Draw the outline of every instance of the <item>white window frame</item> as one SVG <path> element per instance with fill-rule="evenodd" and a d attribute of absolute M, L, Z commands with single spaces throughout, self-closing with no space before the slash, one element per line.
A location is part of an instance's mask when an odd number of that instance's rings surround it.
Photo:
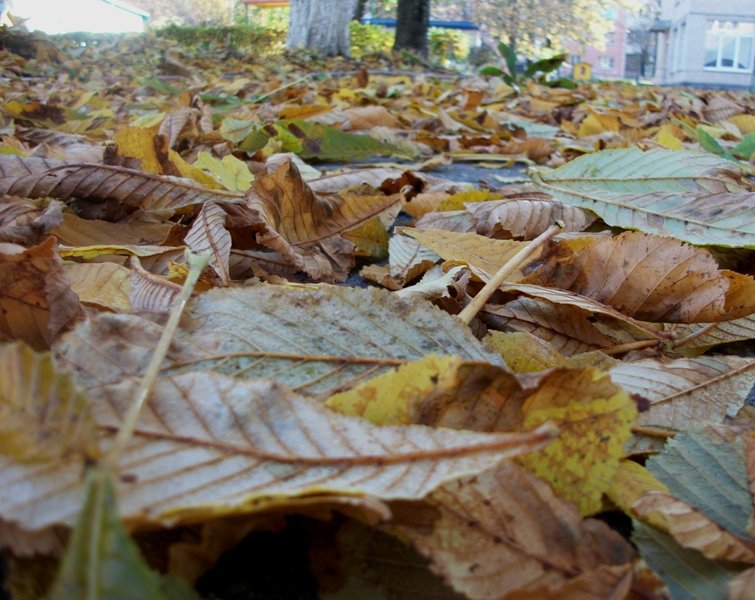
<path fill-rule="evenodd" d="M 717 35 L 716 66 L 706 66 L 703 63 L 703 69 L 709 71 L 736 73 L 751 73 L 753 69 L 753 48 L 755 48 L 755 35 L 745 35 L 727 34 L 720 31 Z M 735 43 L 734 50 L 734 59 L 733 61 L 735 65 L 741 62 L 739 54 L 741 46 L 741 40 L 746 38 L 751 40 L 750 49 L 751 47 L 750 55 L 747 59 L 746 67 L 740 68 L 735 66 L 729 67 L 721 66 L 722 58 L 722 50 L 725 40 L 734 39 Z M 709 35 L 708 30 L 708 25 L 705 36 Z"/>

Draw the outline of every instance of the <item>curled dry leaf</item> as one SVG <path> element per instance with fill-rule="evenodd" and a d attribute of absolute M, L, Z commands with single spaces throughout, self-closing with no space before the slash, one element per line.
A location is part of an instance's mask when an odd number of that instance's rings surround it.
<path fill-rule="evenodd" d="M 556 497 L 548 485 L 518 465 L 506 463 L 484 473 L 444 485 L 429 496 L 427 508 L 395 509 L 395 524 L 387 527 L 403 536 L 408 537 L 421 553 L 430 559 L 432 569 L 444 577 L 454 589 L 473 599 L 490 599 L 515 597 L 538 598 L 578 597 L 591 598 L 621 598 L 628 592 L 633 551 L 623 539 L 601 522 L 590 519 L 583 521 L 573 506 Z M 570 595 L 574 587 L 584 588 L 582 595 Z"/>
<path fill-rule="evenodd" d="M 45 206 L 41 203 L 36 203 L 23 199 L 6 198 L 0 204 L 0 242 L 6 242 L 22 244 L 34 244 L 38 242 L 52 230 L 60 225 L 63 221 L 62 208 L 62 203 L 54 200 Z"/>
<path fill-rule="evenodd" d="M 217 202 L 239 202 L 241 194 L 207 189 L 192 181 L 147 173 L 115 166 L 86 164 L 67 164 L 60 161 L 4 155 L 0 157 L 0 193 L 31 198 L 51 197 L 66 200 L 76 197 L 92 200 L 114 200 L 128 207 L 150 210 L 175 210 L 213 200 Z"/>
<path fill-rule="evenodd" d="M 126 223 L 122 222 L 114 223 L 108 221 L 82 218 L 72 213 L 64 213 L 62 224 L 51 231 L 56 237 L 61 245 L 72 247 L 106 245 L 118 245 L 159 244 L 167 238 L 172 227 L 171 223 L 140 222 Z"/>
<path fill-rule="evenodd" d="M 244 381 L 209 372 L 195 372 L 159 379 L 136 428 L 134 437 L 120 461 L 120 470 L 129 476 L 117 486 L 123 517 L 135 524 L 180 521 L 261 509 L 280 498 L 316 495 L 367 495 L 382 499 L 419 499 L 444 482 L 494 466 L 507 457 L 538 448 L 553 438 L 554 430 L 549 426 L 530 433 L 486 434 L 419 427 L 376 427 L 363 420 L 338 415 L 268 380 Z M 1 456 L 0 470 L 7 478 L 0 492 L 0 509 L 6 518 L 32 530 L 57 523 L 71 523 L 81 504 L 80 465 L 76 460 L 63 460 L 36 466 L 20 464 L 6 456 Z M 106 449 L 130 404 L 137 384 L 133 379 L 109 385 L 96 385 L 87 391 L 99 399 L 93 406 L 94 417 L 104 436 L 100 444 Z"/>
<path fill-rule="evenodd" d="M 301 177 L 295 165 L 289 161 L 278 166 L 273 173 L 258 175 L 247 198 L 250 225 L 258 227 L 256 241 L 282 255 L 294 266 L 316 279 L 344 279 L 353 263 L 353 246 L 340 235 L 402 203 L 401 195 L 395 194 L 388 196 L 380 194 L 344 194 L 318 197 Z"/>
<path fill-rule="evenodd" d="M 502 239 L 516 239 L 527 240 L 534 239 L 555 222 L 563 223 L 563 231 L 584 231 L 595 221 L 595 216 L 584 210 L 554 201 L 537 198 L 516 198 L 467 205 L 465 210 L 477 220 L 476 232 L 485 236 Z"/>
<path fill-rule="evenodd" d="M 74 383 L 69 375 L 57 368 L 50 353 L 36 353 L 21 342 L 0 345 L 0 454 L 20 462 L 37 462 L 61 459 L 71 454 L 93 458 L 98 455 L 98 443 L 95 423 L 90 413 L 90 401 Z"/>
<path fill-rule="evenodd" d="M 613 307 L 628 316 L 647 321 L 694 323 L 728 320 L 748 315 L 755 311 L 755 281 L 751 278 L 728 271 L 721 271 L 709 252 L 669 239 L 628 231 L 615 238 L 594 238 L 582 240 L 561 240 L 555 242 L 553 251 L 524 282 L 569 290 Z"/>
<path fill-rule="evenodd" d="M 182 107 L 168 113 L 158 129 L 158 134 L 166 137 L 168 142 L 168 148 L 174 148 L 179 136 L 186 127 L 196 121 L 199 116 L 199 110 L 188 107 Z"/>
<path fill-rule="evenodd" d="M 599 327 L 599 321 L 593 312 L 575 305 L 553 303 L 544 298 L 523 296 L 504 305 L 487 305 L 480 314 L 488 327 L 505 331 L 515 331 L 528 332 L 552 344 L 561 354 L 568 356 L 600 349 L 605 349 L 634 340 L 627 335 L 621 336 L 621 330 Z"/>
<path fill-rule="evenodd" d="M 215 203 L 204 203 L 195 218 L 191 228 L 184 239 L 184 243 L 193 251 L 198 254 L 210 254 L 210 265 L 220 278 L 221 283 L 228 284 L 230 280 L 229 269 L 229 260 L 232 244 L 231 235 L 226 228 L 227 213 Z"/>
<path fill-rule="evenodd" d="M 6 249 L 0 253 L 0 341 L 21 340 L 37 350 L 48 348 L 57 335 L 79 315 L 80 305 L 77 295 L 71 290 L 53 236 L 45 241 L 26 250 L 19 247 L 10 252 Z"/>
<path fill-rule="evenodd" d="M 131 275 L 129 299 L 130 306 L 133 310 L 160 313 L 170 311 L 179 295 L 181 286 L 162 277 L 151 273 L 144 269 L 137 258 L 133 257 L 131 261 Z"/>

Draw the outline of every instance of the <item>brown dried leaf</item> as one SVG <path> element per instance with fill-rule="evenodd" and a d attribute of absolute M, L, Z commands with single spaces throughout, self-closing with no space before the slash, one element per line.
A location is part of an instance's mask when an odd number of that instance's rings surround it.
<path fill-rule="evenodd" d="M 80 311 L 79 299 L 69 286 L 54 238 L 50 237 L 44 242 L 27 250 L 17 247 L 0 252 L 0 341 L 21 340 L 37 350 L 47 349 L 56 336 L 78 316 Z"/>
<path fill-rule="evenodd" d="M 262 174 L 255 179 L 252 191 L 248 193 L 247 200 L 249 225 L 258 227 L 257 242 L 274 250 L 284 257 L 294 266 L 316 279 L 337 280 L 344 279 L 353 264 L 353 246 L 341 234 L 402 203 L 401 195 L 351 194 L 317 196 L 301 177 L 295 165 L 290 161 L 278 166 L 272 174 Z"/>
<path fill-rule="evenodd" d="M 612 381 L 630 393 L 649 401 L 649 407 L 639 414 L 637 421 L 639 425 L 666 427 L 680 430 L 684 429 L 692 422 L 722 423 L 727 416 L 734 416 L 744 404 L 746 396 L 755 382 L 755 360 L 733 356 L 705 356 L 691 359 L 679 359 L 671 362 L 648 359 L 618 364 L 610 370 Z"/>
<path fill-rule="evenodd" d="M 221 202 L 238 202 L 241 194 L 216 190 L 209 190 L 196 183 L 183 179 L 151 174 L 115 166 L 87 164 L 68 164 L 60 161 L 37 158 L 23 158 L 12 155 L 1 155 L 0 160 L 0 193 L 30 198 L 50 197 L 67 200 L 73 197 L 94 200 L 114 200 L 128 207 L 150 210 L 173 210 L 210 201 Z"/>
<path fill-rule="evenodd" d="M 171 231 L 172 225 L 167 223 L 145 222 L 112 223 L 108 221 L 84 219 L 72 213 L 64 213 L 62 223 L 52 231 L 61 245 L 75 247 L 79 246 L 110 245 L 132 245 L 145 244 L 149 245 L 158 244 L 164 241 Z"/>
<path fill-rule="evenodd" d="M 364 421 L 336 414 L 268 380 L 244 381 L 209 372 L 195 372 L 159 379 L 137 426 L 134 437 L 120 461 L 120 472 L 129 475 L 119 482 L 118 496 L 122 516 L 133 525 L 191 520 L 258 510 L 280 503 L 281 498 L 369 495 L 383 500 L 424 498 L 433 488 L 466 473 L 485 470 L 512 456 L 540 447 L 554 436 L 551 428 L 523 434 L 484 434 L 418 427 L 375 427 Z M 79 512 L 82 493 L 78 460 L 62 460 L 40 466 L 24 465 L 0 456 L 0 473 L 4 474 L 0 500 L 0 510 L 6 518 L 30 530 L 60 523 L 70 524 Z M 101 400 L 93 406 L 94 417 L 104 436 L 100 443 L 106 448 L 119 426 L 139 383 L 128 379 L 111 385 L 98 385 L 88 391 Z"/>
<path fill-rule="evenodd" d="M 230 233 L 226 228 L 227 214 L 222 208 L 213 202 L 203 204 L 184 240 L 185 244 L 197 254 L 210 254 L 210 265 L 215 271 L 223 284 L 228 284 L 230 280 L 229 271 L 229 260 L 232 242 Z"/>
<path fill-rule="evenodd" d="M 182 287 L 165 278 L 151 273 L 144 269 L 137 258 L 133 257 L 131 261 L 131 279 L 129 299 L 130 306 L 134 310 L 150 312 L 166 312 L 170 311 L 179 295 Z"/>
<path fill-rule="evenodd" d="M 755 282 L 752 278 L 719 269 L 709 252 L 674 240 L 635 232 L 626 232 L 615 238 L 596 238 L 581 240 L 563 240 L 554 244 L 554 250 L 537 270 L 523 281 L 572 291 L 613 307 L 628 316 L 647 321 L 695 323 L 729 320 L 755 313 Z"/>
<path fill-rule="evenodd" d="M 472 599 L 523 598 L 624 598 L 631 581 L 630 570 L 633 551 L 623 539 L 601 522 L 591 519 L 583 520 L 572 505 L 556 497 L 548 485 L 521 467 L 511 463 L 505 463 L 482 474 L 445 485 L 430 495 L 427 509 L 418 508 L 401 511 L 399 506 L 394 508 L 396 525 L 389 525 L 390 529 L 409 538 L 421 553 L 430 559 L 432 569 L 445 578 L 453 588 Z"/>
<path fill-rule="evenodd" d="M 679 544 L 687 548 L 695 549 L 709 559 L 755 564 L 755 541 L 738 537 L 721 526 L 694 507 L 662 491 L 652 490 L 642 495 L 633 505 L 632 509 L 642 517 L 650 513 L 661 514 L 668 524 L 669 532 Z"/>
<path fill-rule="evenodd" d="M 44 206 L 21 198 L 5 197 L 0 204 L 0 242 L 7 242 L 28 245 L 36 244 L 52 230 L 60 225 L 63 221 L 62 208 L 63 204 L 55 200 Z"/>
<path fill-rule="evenodd" d="M 536 198 L 519 198 L 468 204 L 465 210 L 477 219 L 477 234 L 500 239 L 517 239 L 532 240 L 556 222 L 561 222 L 565 231 L 584 231 L 596 220 L 596 216 L 584 210 L 557 202 Z"/>
<path fill-rule="evenodd" d="M 182 107 L 168 113 L 168 114 L 162 122 L 158 130 L 158 134 L 166 137 L 169 148 L 174 148 L 179 136 L 186 126 L 196 121 L 200 112 L 196 109 L 188 107 Z"/>

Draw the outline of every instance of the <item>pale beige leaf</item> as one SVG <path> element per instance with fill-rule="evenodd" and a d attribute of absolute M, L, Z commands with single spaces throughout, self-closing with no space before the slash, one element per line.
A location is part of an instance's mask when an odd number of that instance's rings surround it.
<path fill-rule="evenodd" d="M 95 423 L 89 411 L 89 399 L 78 389 L 69 376 L 58 369 L 50 353 L 37 353 L 21 342 L 0 345 L 0 454 L 20 462 L 41 462 L 61 459 L 72 454 L 93 459 L 98 453 L 97 433 Z"/>
<path fill-rule="evenodd" d="M 697 509 L 665 492 L 653 490 L 645 493 L 633 504 L 632 509 L 641 516 L 651 513 L 661 514 L 668 524 L 669 532 L 680 545 L 696 550 L 709 559 L 755 564 L 755 541 L 739 537 L 719 525 Z"/>
<path fill-rule="evenodd" d="M 196 108 L 182 107 L 169 112 L 158 128 L 158 134 L 163 135 L 168 139 L 168 148 L 173 148 L 180 134 L 187 126 L 198 118 L 199 112 Z"/>
<path fill-rule="evenodd" d="M 211 202 L 203 205 L 195 218 L 191 228 L 184 238 L 184 243 L 197 254 L 209 254 L 211 266 L 219 276 L 222 283 L 226 284 L 230 281 L 229 270 L 229 260 L 232 243 L 231 234 L 226 228 L 227 213 L 216 204 Z"/>
<path fill-rule="evenodd" d="M 365 421 L 336 414 L 268 380 L 244 381 L 209 372 L 197 372 L 159 379 L 137 426 L 133 440 L 120 460 L 120 472 L 126 475 L 117 485 L 122 517 L 135 525 L 184 521 L 262 509 L 284 497 L 369 495 L 383 500 L 420 499 L 440 484 L 466 474 L 479 472 L 517 454 L 539 448 L 555 435 L 551 428 L 520 434 L 483 434 L 422 427 L 375 427 Z M 4 456 L 0 457 L 0 512 L 9 520 L 31 530 L 58 523 L 71 523 L 79 510 L 81 498 L 81 465 L 74 460 L 61 461 L 40 467 L 20 464 Z M 106 448 L 130 403 L 138 383 L 132 379 L 109 385 L 96 386 L 89 391 L 100 399 L 93 407 L 95 419 L 105 436 L 101 443 Z"/>
<path fill-rule="evenodd" d="M 38 350 L 46 349 L 57 335 L 79 315 L 80 309 L 79 299 L 69 286 L 54 239 L 50 237 L 42 243 L 27 250 L 18 246 L 12 251 L 0 252 L 0 341 L 21 340 Z"/>
<path fill-rule="evenodd" d="M 271 377 L 307 394 L 324 398 L 396 366 L 433 352 L 502 366 L 502 360 L 483 346 L 461 322 L 422 299 L 403 300 L 384 290 L 347 288 L 334 286 L 287 287 L 262 284 L 243 288 L 211 290 L 193 299 L 182 321 L 169 359 L 162 372 L 174 374 L 179 370 L 211 370 L 242 378 Z M 161 331 L 160 325 L 134 315 L 99 314 L 93 317 L 69 334 L 58 347 L 58 356 L 89 381 L 111 382 L 140 374 Z M 87 359 L 93 347 L 98 349 L 100 360 L 93 362 Z"/>
<path fill-rule="evenodd" d="M 471 213 L 465 210 L 453 211 L 430 212 L 424 215 L 416 222 L 415 227 L 422 230 L 441 230 L 457 232 L 461 233 L 477 231 L 478 221 Z"/>
<path fill-rule="evenodd" d="M 650 359 L 621 363 L 612 368 L 610 372 L 612 381 L 632 394 L 645 398 L 649 401 L 649 407 L 638 415 L 637 423 L 641 425 L 665 427 L 680 430 L 686 429 L 689 423 L 696 422 L 722 423 L 726 416 L 733 417 L 744 404 L 746 396 L 755 382 L 755 359 L 751 359 L 732 356 L 705 356 L 696 358 L 662 361 Z"/>
<path fill-rule="evenodd" d="M 403 298 L 408 298 L 414 296 L 420 297 L 431 300 L 449 296 L 449 287 L 453 286 L 464 267 L 452 267 L 448 272 L 444 272 L 440 267 L 433 267 L 430 271 L 426 272 L 422 279 L 416 284 L 396 291 L 396 295 Z"/>
<path fill-rule="evenodd" d="M 478 220 L 476 232 L 482 235 L 502 239 L 519 239 L 532 240 L 556 222 L 562 223 L 565 231 L 583 231 L 593 223 L 596 217 L 587 211 L 554 201 L 537 198 L 517 198 L 468 204 L 465 209 Z"/>
<path fill-rule="evenodd" d="M 31 157 L 23 158 L 13 155 L 0 155 L 0 193 L 30 198 L 50 197 L 67 200 L 73 197 L 94 200 L 113 200 L 130 207 L 152 210 L 175 210 L 213 200 L 217 202 L 238 202 L 241 194 L 208 189 L 188 180 L 146 173 L 121 167 L 95 164 L 70 164 L 59 161 Z"/>
<path fill-rule="evenodd" d="M 508 240 L 495 240 L 473 233 L 459 233 L 437 230 L 422 230 L 402 228 L 401 233 L 412 237 L 424 246 L 436 253 L 445 260 L 458 260 L 480 269 L 491 275 L 495 273 L 527 244 L 523 242 Z M 515 281 L 521 277 L 521 273 L 517 269 L 508 280 Z"/>
<path fill-rule="evenodd" d="M 674 338 L 671 348 L 673 352 L 684 354 L 698 354 L 716 346 L 733 342 L 755 339 L 755 316 L 747 316 L 738 319 L 716 323 L 698 324 L 677 324 L 669 328 Z"/>
<path fill-rule="evenodd" d="M 548 485 L 521 467 L 511 463 L 505 463 L 482 474 L 445 485 L 431 494 L 428 499 L 430 515 L 425 515 L 421 509 L 396 512 L 397 525 L 389 527 L 403 536 L 408 537 L 421 553 L 430 559 L 432 569 L 443 577 L 455 589 L 470 598 L 483 600 L 516 597 L 518 593 L 533 592 L 529 598 L 623 598 L 632 579 L 626 576 L 634 553 L 629 544 L 603 523 L 592 519 L 582 520 L 574 506 L 556 497 Z M 585 586 L 581 578 L 593 580 L 592 595 L 569 595 L 572 585 Z M 611 577 L 602 571 L 607 567 L 618 567 L 617 576 Z"/>
<path fill-rule="evenodd" d="M 83 304 L 92 305 L 116 311 L 126 311 L 131 309 L 130 297 L 132 272 L 127 268 L 114 263 L 104 262 L 102 263 L 64 263 L 64 270 L 72 291 L 78 295 L 80 300 Z"/>
<path fill-rule="evenodd" d="M 438 255 L 411 237 L 393 234 L 389 241 L 389 267 L 390 275 L 396 279 L 402 284 L 411 281 L 432 267 L 439 259 Z"/>

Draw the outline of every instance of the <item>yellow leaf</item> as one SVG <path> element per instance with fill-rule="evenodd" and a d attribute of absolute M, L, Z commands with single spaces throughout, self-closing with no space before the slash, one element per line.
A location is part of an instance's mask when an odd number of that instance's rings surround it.
<path fill-rule="evenodd" d="M 437 394 L 452 387 L 457 380 L 457 371 L 463 360 L 458 357 L 432 354 L 378 376 L 346 392 L 333 395 L 325 401 L 325 406 L 348 416 L 360 416 L 377 425 L 405 425 L 414 422 L 412 414 L 416 404 L 424 400 L 431 394 Z"/>
<path fill-rule="evenodd" d="M 755 132 L 755 115 L 745 114 L 740 114 L 729 118 L 728 121 L 735 124 L 742 134 L 745 135 Z"/>
<path fill-rule="evenodd" d="M 114 139 L 117 149 L 119 155 L 138 159 L 140 161 L 142 170 L 150 173 L 159 174 L 165 174 L 165 171 L 158 157 L 155 147 L 155 134 L 151 129 L 136 127 L 125 126 L 118 129 L 114 135 Z"/>
<path fill-rule="evenodd" d="M 126 311 L 131 309 L 129 298 L 131 286 L 131 271 L 127 268 L 111 262 L 95 262 L 93 263 L 70 263 L 64 264 L 64 271 L 70 283 L 71 290 L 77 294 L 82 303 L 98 306 L 117 311 Z"/>
<path fill-rule="evenodd" d="M 501 195 L 487 190 L 471 190 L 456 193 L 441 202 L 436 209 L 437 212 L 445 211 L 464 210 L 464 203 L 474 203 L 500 199 Z"/>
<path fill-rule="evenodd" d="M 669 125 L 663 125 L 657 133 L 656 140 L 660 146 L 673 150 L 679 150 L 683 149 L 683 142 L 674 134 L 673 130 L 679 128 Z"/>
<path fill-rule="evenodd" d="M 588 368 L 581 371 L 564 369 L 549 378 L 548 385 L 542 385 L 528 398 L 523 407 L 525 430 L 530 430 L 549 421 L 555 422 L 561 432 L 557 440 L 542 450 L 521 458 L 521 462 L 539 476 L 549 481 L 559 495 L 577 504 L 583 516 L 600 511 L 602 495 L 609 490 L 621 459 L 624 455 L 624 445 L 629 440 L 637 412 L 635 403 L 627 393 L 611 382 L 609 375 Z"/>
<path fill-rule="evenodd" d="M 383 259 L 388 257 L 388 249 L 389 237 L 386 228 L 378 216 L 368 220 L 359 226 L 344 233 L 343 237 L 351 241 L 356 246 L 356 255 L 366 257 L 378 259 Z"/>
<path fill-rule="evenodd" d="M 489 347 L 500 354 L 507 365 L 516 372 L 534 372 L 556 367 L 566 366 L 566 360 L 552 345 L 528 332 L 514 332 L 506 333 L 498 331 L 491 331 L 485 339 Z"/>
<path fill-rule="evenodd" d="M 667 492 L 668 488 L 663 483 L 656 479 L 654 475 L 644 467 L 631 460 L 622 459 L 615 474 L 611 487 L 607 492 L 608 498 L 628 515 L 633 504 L 646 492 L 652 490 Z M 666 520 L 660 513 L 651 512 L 640 517 L 642 521 L 659 529 L 668 532 L 668 525 Z"/>
<path fill-rule="evenodd" d="M 213 177 L 223 185 L 228 191 L 247 191 L 251 186 L 253 180 L 253 176 L 248 167 L 243 161 L 230 154 L 220 159 L 215 158 L 207 151 L 200 152 L 197 160 L 194 165 L 211 173 Z"/>
<path fill-rule="evenodd" d="M 609 131 L 618 132 L 620 128 L 620 121 L 615 117 L 593 113 L 585 118 L 581 123 L 577 135 L 582 138 L 603 133 Z"/>
<path fill-rule="evenodd" d="M 97 454 L 97 432 L 95 423 L 89 411 L 89 400 L 76 386 L 68 375 L 57 368 L 50 353 L 37 353 L 23 343 L 18 342 L 11 344 L 5 344 L 0 347 L 0 453 L 17 461 L 28 462 L 55 460 L 74 454 L 94 458 Z"/>

